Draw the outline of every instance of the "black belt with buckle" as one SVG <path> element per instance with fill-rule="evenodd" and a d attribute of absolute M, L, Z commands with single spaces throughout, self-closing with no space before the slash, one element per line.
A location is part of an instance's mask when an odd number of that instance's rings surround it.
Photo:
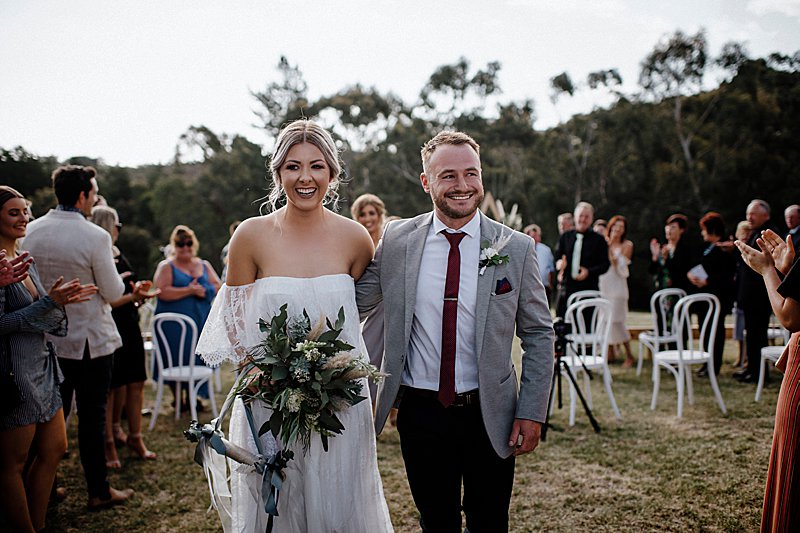
<path fill-rule="evenodd" d="M 458 394 L 456 394 L 451 407 L 463 407 L 475 405 L 479 405 L 479 389 L 474 389 L 474 390 Z M 411 397 L 415 397 L 438 400 L 438 391 L 408 387 L 404 387 L 403 396 L 407 395 Z"/>

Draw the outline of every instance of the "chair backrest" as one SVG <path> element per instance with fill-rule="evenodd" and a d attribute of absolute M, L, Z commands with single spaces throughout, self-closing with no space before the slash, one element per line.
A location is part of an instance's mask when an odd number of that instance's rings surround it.
<path fill-rule="evenodd" d="M 154 315 L 152 321 L 154 354 L 160 373 L 164 370 L 181 366 L 188 366 L 193 369 L 195 365 L 195 349 L 198 339 L 198 328 L 193 319 L 183 314 L 167 312 Z M 177 328 L 179 335 L 168 335 L 165 328 L 168 324 L 170 328 Z M 169 342 L 170 338 L 178 340 L 177 351 L 173 352 L 175 346 Z"/>
<path fill-rule="evenodd" d="M 579 301 L 587 299 L 602 298 L 601 292 L 597 290 L 586 290 L 582 291 L 579 291 L 572 294 L 568 297 L 566 307 L 569 308 L 573 304 Z"/>
<path fill-rule="evenodd" d="M 572 333 L 568 336 L 571 348 L 567 350 L 571 357 L 590 355 L 600 355 L 605 362 L 607 360 L 608 342 L 612 321 L 611 303 L 607 300 L 602 298 L 591 298 L 578 301 L 567 308 L 564 319 L 572 324 Z"/>
<path fill-rule="evenodd" d="M 653 332 L 659 336 L 674 336 L 677 331 L 677 321 L 673 320 L 674 309 L 677 302 L 682 298 L 686 296 L 686 292 L 682 289 L 676 288 L 666 288 L 655 292 L 651 297 L 650 302 L 651 317 L 653 326 Z"/>
<path fill-rule="evenodd" d="M 677 323 L 677 340 L 678 350 L 681 355 L 687 351 L 703 351 L 713 355 L 716 334 L 716 330 L 720 312 L 720 303 L 716 296 L 708 293 L 699 293 L 682 297 L 675 306 L 674 319 Z M 696 336 L 692 323 L 692 314 L 698 315 L 698 327 Z"/>

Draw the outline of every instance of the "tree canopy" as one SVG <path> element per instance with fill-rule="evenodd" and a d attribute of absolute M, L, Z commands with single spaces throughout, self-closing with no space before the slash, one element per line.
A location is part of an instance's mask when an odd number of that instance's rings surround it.
<path fill-rule="evenodd" d="M 557 214 L 572 210 L 578 199 L 593 203 L 598 217 L 627 216 L 630 236 L 636 246 L 631 285 L 631 306 L 645 306 L 652 285 L 646 273 L 648 239 L 663 236 L 663 222 L 670 213 L 683 212 L 693 221 L 688 238 L 699 240 L 696 221 L 709 209 L 721 213 L 732 230 L 751 198 L 764 198 L 777 213 L 800 197 L 798 174 L 800 107 L 800 54 L 751 58 L 741 43 L 729 43 L 713 58 L 702 31 L 690 36 L 679 31 L 658 42 L 642 62 L 637 91 L 623 94 L 621 77 L 615 68 L 603 68 L 576 79 L 566 71 L 551 77 L 551 104 L 602 90 L 609 103 L 565 120 L 557 126 L 542 130 L 535 129 L 536 109 L 533 100 L 500 101 L 499 61 L 474 68 L 465 57 L 434 70 L 414 102 L 406 102 L 392 94 L 355 84 L 312 101 L 300 68 L 283 57 L 263 91 L 253 92 L 256 124 L 273 140 L 285 123 L 303 117 L 314 118 L 334 133 L 346 164 L 346 186 L 341 190 L 344 212 L 355 197 L 368 191 L 382 197 L 391 215 L 411 216 L 432 208 L 419 183 L 421 145 L 435 133 L 446 128 L 465 130 L 481 144 L 484 187 L 507 206 L 517 204 L 524 224 L 536 222 L 544 229 L 544 242 L 555 243 Z M 241 136 L 214 132 L 202 125 L 192 125 L 176 142 L 176 157 L 171 164 L 124 168 L 78 158 L 99 167 L 101 193 L 119 212 L 125 227 L 119 243 L 141 275 L 150 275 L 173 226 L 180 223 L 192 226 L 202 244 L 200 254 L 220 267 L 218 253 L 227 240 L 229 223 L 259 214 L 259 205 L 270 189 L 264 148 Z M 0 182 L 14 186 L 34 202 L 33 211 L 38 217 L 54 204 L 48 176 L 60 161 L 15 147 L 0 150 Z M 720 81 L 712 87 L 707 84 L 712 72 Z"/>

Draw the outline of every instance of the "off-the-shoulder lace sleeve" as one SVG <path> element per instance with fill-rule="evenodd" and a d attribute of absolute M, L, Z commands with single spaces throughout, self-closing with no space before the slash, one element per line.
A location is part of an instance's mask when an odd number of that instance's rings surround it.
<path fill-rule="evenodd" d="M 215 299 L 195 350 L 209 366 L 216 366 L 225 361 L 240 362 L 247 354 L 247 348 L 253 344 L 252 334 L 258 323 L 250 323 L 248 312 L 248 304 L 251 300 L 255 284 L 230 287 L 223 284 Z"/>

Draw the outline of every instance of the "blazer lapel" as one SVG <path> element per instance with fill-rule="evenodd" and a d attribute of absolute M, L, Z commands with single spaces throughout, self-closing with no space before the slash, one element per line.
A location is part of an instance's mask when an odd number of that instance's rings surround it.
<path fill-rule="evenodd" d="M 478 280 L 476 303 L 476 317 L 475 348 L 478 359 L 480 359 L 482 349 L 489 304 L 494 276 L 495 266 L 489 265 L 483 273 L 483 275 L 479 275 Z M 478 210 L 481 221 L 481 243 L 488 242 L 494 242 L 497 237 L 497 233 L 491 220 Z M 474 268 L 478 268 L 476 264 Z"/>
<path fill-rule="evenodd" d="M 408 234 L 406 243 L 405 266 L 405 315 L 404 332 L 405 346 L 407 346 L 410 336 L 415 306 L 419 273 L 425 241 L 429 231 L 429 227 L 432 222 L 433 213 L 430 213 L 426 216 L 421 218 L 417 224 L 416 228 Z"/>

